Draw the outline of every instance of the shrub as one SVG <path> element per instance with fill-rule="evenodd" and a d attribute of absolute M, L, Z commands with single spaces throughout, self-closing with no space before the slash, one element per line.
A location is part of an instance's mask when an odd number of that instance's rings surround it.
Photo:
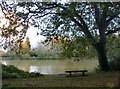
<path fill-rule="evenodd" d="M 120 56 L 116 56 L 112 59 L 111 59 L 109 63 L 112 70 L 120 71 Z"/>

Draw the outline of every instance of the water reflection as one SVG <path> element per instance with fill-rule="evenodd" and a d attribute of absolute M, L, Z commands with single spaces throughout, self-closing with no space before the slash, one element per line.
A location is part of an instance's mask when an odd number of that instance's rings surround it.
<path fill-rule="evenodd" d="M 2 61 L 3 66 L 4 65 L 7 65 L 7 62 L 6 61 Z"/>
<path fill-rule="evenodd" d="M 37 68 L 39 67 L 35 66 L 30 66 L 29 72 L 37 72 L 38 69 Z"/>
<path fill-rule="evenodd" d="M 92 60 L 81 60 L 77 62 L 76 62 L 72 60 L 2 60 L 2 63 L 8 65 L 6 64 L 11 65 L 13 65 L 19 68 L 20 69 L 21 69 L 25 71 L 34 72 L 40 72 L 42 74 L 60 74 L 65 73 L 66 70 L 74 70 L 87 69 L 89 72 L 94 71 L 95 67 L 97 67 L 98 63 L 98 61 L 94 59 L 90 59 Z"/>

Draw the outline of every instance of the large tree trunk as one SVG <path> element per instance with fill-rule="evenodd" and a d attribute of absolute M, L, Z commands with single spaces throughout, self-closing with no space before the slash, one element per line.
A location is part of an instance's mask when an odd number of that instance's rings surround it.
<path fill-rule="evenodd" d="M 109 71 L 110 69 L 108 62 L 106 51 L 106 44 L 101 42 L 102 43 L 98 42 L 100 43 L 96 44 L 95 48 L 97 52 L 98 56 L 99 65 L 101 70 L 104 71 Z"/>

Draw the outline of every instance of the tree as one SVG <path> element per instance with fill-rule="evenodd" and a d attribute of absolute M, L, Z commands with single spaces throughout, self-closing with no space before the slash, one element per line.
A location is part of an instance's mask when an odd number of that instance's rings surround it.
<path fill-rule="evenodd" d="M 0 3 L 0 12 L 1 16 L 0 21 L 0 34 L 1 32 L 0 36 L 1 40 L 0 38 L 0 44 L 3 48 L 8 50 L 9 51 L 15 51 L 16 53 L 20 53 L 20 52 L 22 45 L 23 40 L 26 35 L 27 30 L 28 26 L 28 24 L 22 19 L 17 15 L 16 14 L 14 11 L 10 10 L 7 10 L 9 9 L 5 6 L 8 5 L 4 2 Z"/>
<path fill-rule="evenodd" d="M 25 42 L 24 40 L 21 44 L 21 49 L 19 53 L 24 54 L 29 54 L 30 52 L 31 47 L 30 42 L 28 37 L 27 37 Z"/>
<path fill-rule="evenodd" d="M 22 16 L 21 17 L 27 14 L 28 17 L 31 17 L 32 23 L 35 26 L 39 26 L 37 27 L 42 28 L 41 24 L 43 21 L 46 25 L 45 28 L 47 25 L 47 29 L 42 29 L 42 35 L 46 36 L 48 42 L 49 41 L 51 40 L 51 36 L 59 36 L 62 38 L 66 37 L 67 36 L 71 41 L 71 37 L 79 37 L 84 35 L 89 43 L 96 49 L 98 55 L 98 59 L 101 70 L 106 71 L 110 70 L 109 69 L 108 61 L 106 51 L 107 53 L 106 46 L 106 36 L 107 36 L 120 30 L 119 24 L 120 22 L 119 23 L 120 12 L 119 7 L 120 9 L 120 5 L 117 1 L 117 3 L 112 2 L 104 3 L 93 3 L 89 2 L 81 3 L 76 2 L 66 3 L 48 2 L 44 3 L 34 2 L 24 2 L 22 3 L 18 3 L 19 8 L 20 7 L 24 7 L 24 11 L 25 9 L 27 12 L 27 13 L 18 11 L 20 12 L 18 13 Z M 35 8 L 33 10 L 33 7 L 37 7 Z M 39 20 L 42 19 L 44 20 Z"/>

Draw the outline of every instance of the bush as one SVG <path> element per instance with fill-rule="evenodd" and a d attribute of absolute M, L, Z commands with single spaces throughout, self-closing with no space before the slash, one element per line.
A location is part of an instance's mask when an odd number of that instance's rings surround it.
<path fill-rule="evenodd" d="M 120 56 L 116 57 L 113 58 L 115 59 L 110 60 L 110 62 L 109 63 L 112 70 L 120 71 Z"/>

